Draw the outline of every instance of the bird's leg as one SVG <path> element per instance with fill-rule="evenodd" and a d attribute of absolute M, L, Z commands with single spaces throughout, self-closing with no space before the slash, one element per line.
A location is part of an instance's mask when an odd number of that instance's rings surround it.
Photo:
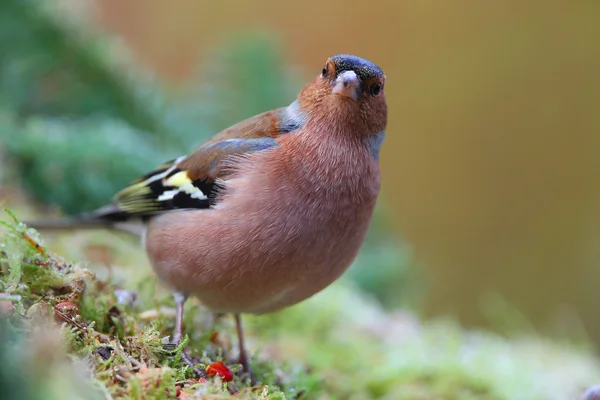
<path fill-rule="evenodd" d="M 184 293 L 178 292 L 174 292 L 173 295 L 176 305 L 176 318 L 173 337 L 171 341 L 172 345 L 179 346 L 181 339 L 182 332 L 183 314 L 183 310 L 184 304 L 187 299 L 188 295 Z M 206 373 L 201 369 L 197 367 L 195 362 L 189 354 L 182 349 L 181 354 L 182 359 L 188 366 L 192 367 L 197 374 L 201 378 L 208 379 Z"/>
<path fill-rule="evenodd" d="M 243 331 L 242 323 L 240 314 L 234 314 L 235 321 L 237 334 L 238 338 L 239 356 L 239 361 L 242 366 L 243 372 L 250 373 L 249 363 L 248 358 L 245 347 Z"/>
<path fill-rule="evenodd" d="M 176 305 L 176 316 L 174 332 L 172 340 L 172 343 L 178 346 L 181 340 L 183 317 L 183 307 L 188 295 L 180 292 L 175 292 L 173 295 Z"/>

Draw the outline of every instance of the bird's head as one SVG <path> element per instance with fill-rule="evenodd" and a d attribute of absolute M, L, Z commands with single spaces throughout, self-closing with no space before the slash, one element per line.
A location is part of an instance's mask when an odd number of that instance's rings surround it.
<path fill-rule="evenodd" d="M 305 87 L 300 93 L 298 99 L 301 109 L 310 117 L 326 118 L 332 121 L 342 121 L 351 122 L 362 134 L 377 134 L 385 129 L 387 122 L 387 108 L 384 90 L 386 77 L 378 66 L 367 60 L 351 55 L 344 54 L 334 56 L 328 59 L 320 74 Z"/>

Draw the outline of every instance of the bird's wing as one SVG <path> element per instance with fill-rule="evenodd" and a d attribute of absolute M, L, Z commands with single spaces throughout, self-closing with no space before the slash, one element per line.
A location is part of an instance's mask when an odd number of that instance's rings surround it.
<path fill-rule="evenodd" d="M 218 182 L 227 176 L 230 171 L 231 160 L 243 155 L 277 146 L 275 138 L 281 134 L 297 129 L 301 123 L 289 116 L 288 107 L 267 112 L 241 122 L 223 131 L 196 149 L 194 153 L 163 164 L 148 174 L 138 179 L 117 194 L 112 204 L 88 214 L 86 219 L 98 219 L 108 221 L 124 221 L 134 217 L 145 217 L 176 209 L 203 209 L 210 208 L 220 187 Z"/>

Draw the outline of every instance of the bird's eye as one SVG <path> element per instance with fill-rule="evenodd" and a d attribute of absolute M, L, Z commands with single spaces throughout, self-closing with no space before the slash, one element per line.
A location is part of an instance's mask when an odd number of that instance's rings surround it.
<path fill-rule="evenodd" d="M 379 82 L 370 87 L 372 88 L 370 90 L 371 95 L 375 97 L 380 95 L 381 93 L 382 88 L 382 84 Z"/>
<path fill-rule="evenodd" d="M 326 65 L 323 67 L 322 74 L 321 73 L 322 77 L 325 77 L 327 74 L 328 70 L 328 66 Z"/>

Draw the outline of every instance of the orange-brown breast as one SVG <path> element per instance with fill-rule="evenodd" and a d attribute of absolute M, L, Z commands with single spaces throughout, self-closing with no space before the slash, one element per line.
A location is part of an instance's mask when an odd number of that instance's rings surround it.
<path fill-rule="evenodd" d="M 195 295 L 213 311 L 226 312 L 265 313 L 297 303 L 325 288 L 343 273 L 355 257 L 367 231 L 379 189 L 379 166 L 359 136 L 344 135 L 341 131 L 324 141 L 319 135 L 307 134 L 308 126 L 299 131 L 279 137 L 280 146 L 253 154 L 241 160 L 237 171 L 226 184 L 227 190 L 215 209 L 171 212 L 157 217 L 149 223 L 146 239 L 146 246 L 152 264 L 159 277 L 175 289 Z"/>

